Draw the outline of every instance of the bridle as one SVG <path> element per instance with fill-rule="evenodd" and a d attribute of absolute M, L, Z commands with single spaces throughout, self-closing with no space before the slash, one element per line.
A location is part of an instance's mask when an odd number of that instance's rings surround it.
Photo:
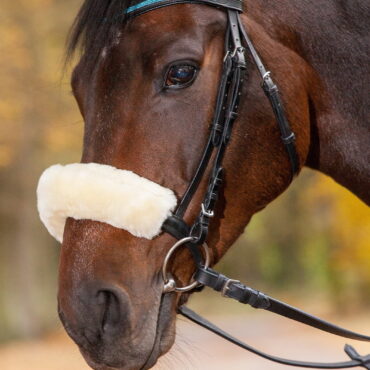
<path fill-rule="evenodd" d="M 272 79 L 271 74 L 264 66 L 241 22 L 240 15 L 243 11 L 241 0 L 148 0 L 135 2 L 126 10 L 127 17 L 133 17 L 158 8 L 181 3 L 206 4 L 226 10 L 228 21 L 225 39 L 225 53 L 213 119 L 210 128 L 210 133 L 199 164 L 191 181 L 175 212 L 164 223 L 162 229 L 176 238 L 178 242 L 168 252 L 163 265 L 164 294 L 175 292 L 186 292 L 206 286 L 218 291 L 225 297 L 232 298 L 256 308 L 263 309 L 333 334 L 356 340 L 370 341 L 370 337 L 347 330 L 311 315 L 244 285 L 217 272 L 210 268 L 210 258 L 208 248 L 205 243 L 207 238 L 210 221 L 215 213 L 215 208 L 223 177 L 223 169 L 222 164 L 226 149 L 231 137 L 233 125 L 238 115 L 239 102 L 247 66 L 244 52 L 248 50 L 262 78 L 262 87 L 269 100 L 277 122 L 290 164 L 292 178 L 298 173 L 300 166 L 295 144 L 295 136 L 286 117 L 278 89 Z M 360 366 L 370 370 L 370 355 L 360 356 L 353 347 L 346 345 L 344 350 L 352 360 L 338 363 L 323 363 L 288 360 L 266 354 L 238 340 L 203 318 L 185 306 L 180 306 L 177 312 L 198 324 L 237 345 L 266 359 L 286 365 L 310 368 L 336 369 Z M 184 287 L 179 287 L 174 279 L 168 272 L 168 264 L 175 251 L 183 245 L 189 249 L 196 263 L 196 271 L 190 284 Z M 185 213 L 195 194 L 206 171 L 211 166 L 207 189 L 204 195 L 200 211 L 193 225 L 189 226 L 183 219 Z M 210 165 L 211 157 L 213 161 Z"/>

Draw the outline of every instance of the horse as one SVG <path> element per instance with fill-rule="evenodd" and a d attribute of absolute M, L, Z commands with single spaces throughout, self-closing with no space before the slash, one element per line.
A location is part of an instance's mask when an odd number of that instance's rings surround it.
<path fill-rule="evenodd" d="M 72 28 L 68 52 L 70 57 L 81 47 L 81 57 L 72 74 L 72 89 L 85 124 L 81 164 L 95 163 L 129 171 L 172 191 L 177 199 L 181 199 L 196 171 L 209 135 L 209 127 L 217 100 L 217 91 L 223 66 L 227 12 L 221 8 L 202 3 L 181 1 L 130 18 L 127 14 L 130 4 L 125 0 L 85 0 Z M 262 59 L 276 80 L 292 131 L 296 134 L 295 145 L 299 170 L 305 166 L 325 173 L 355 194 L 370 205 L 370 143 L 368 91 L 370 71 L 368 19 L 370 10 L 368 1 L 318 0 L 314 2 L 287 0 L 244 0 L 240 19 Z M 60 257 L 58 303 L 58 312 L 65 329 L 79 347 L 88 364 L 95 369 L 149 369 L 174 343 L 177 308 L 184 303 L 192 292 L 163 294 L 162 264 L 174 241 L 173 236 L 163 232 L 149 240 L 102 221 L 69 217 L 65 224 Z M 246 53 L 246 67 L 238 114 L 223 162 L 224 180 L 206 240 L 210 250 L 210 265 L 216 264 L 240 235 L 252 217 L 287 189 L 292 180 L 291 165 L 280 136 L 273 111 L 260 86 L 259 72 L 250 54 Z M 187 285 L 195 270 L 192 255 L 185 249 L 180 249 L 169 266 L 177 285 Z M 192 224 L 197 217 L 211 169 L 207 168 L 184 215 L 187 224 Z M 139 218 L 138 222 L 151 212 L 150 206 Z M 109 189 L 105 195 L 95 194 L 94 201 L 109 195 Z M 114 205 L 125 211 L 125 203 Z M 89 192 L 86 186 L 80 193 Z"/>

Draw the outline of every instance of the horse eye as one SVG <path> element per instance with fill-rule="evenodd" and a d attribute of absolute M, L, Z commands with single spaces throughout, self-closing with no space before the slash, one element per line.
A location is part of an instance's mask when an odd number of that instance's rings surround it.
<path fill-rule="evenodd" d="M 197 70 L 195 66 L 191 65 L 175 65 L 171 66 L 167 73 L 165 84 L 165 87 L 172 88 L 180 88 L 189 86 L 194 80 L 196 76 Z"/>

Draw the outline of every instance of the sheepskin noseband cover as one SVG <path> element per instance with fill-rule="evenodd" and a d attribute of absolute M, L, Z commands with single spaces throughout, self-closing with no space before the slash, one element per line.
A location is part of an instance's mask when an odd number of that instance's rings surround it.
<path fill-rule="evenodd" d="M 135 236 L 151 239 L 160 233 L 162 224 L 175 208 L 177 201 L 172 191 L 157 184 L 130 171 L 117 169 L 111 166 L 92 163 L 86 164 L 76 163 L 67 165 L 54 165 L 44 171 L 39 181 L 37 191 L 37 202 L 40 218 L 52 236 L 62 243 L 65 223 L 67 218 L 71 217 L 78 220 L 85 219 L 103 222 L 128 231 Z"/>

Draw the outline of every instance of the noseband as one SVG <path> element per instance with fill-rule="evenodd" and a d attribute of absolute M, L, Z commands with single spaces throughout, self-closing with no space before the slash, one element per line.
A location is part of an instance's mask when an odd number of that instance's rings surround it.
<path fill-rule="evenodd" d="M 271 104 L 281 136 L 290 164 L 292 178 L 298 173 L 300 166 L 295 144 L 295 136 L 286 117 L 278 89 L 271 77 L 271 73 L 265 68 L 249 37 L 240 19 L 243 9 L 241 0 L 147 0 L 135 2 L 126 10 L 127 17 L 134 17 L 152 10 L 180 3 L 203 4 L 211 5 L 226 11 L 228 22 L 225 38 L 225 52 L 214 114 L 207 143 L 204 149 L 201 160 L 193 177 L 175 212 L 165 220 L 162 229 L 179 240 L 168 252 L 163 267 L 164 293 L 190 291 L 197 287 L 207 286 L 222 293 L 223 296 L 235 299 L 256 308 L 264 309 L 327 332 L 344 337 L 364 341 L 370 341 L 370 337 L 352 332 L 318 318 L 268 296 L 227 277 L 209 268 L 209 253 L 205 242 L 207 238 L 210 221 L 215 213 L 215 208 L 223 178 L 223 169 L 222 164 L 226 149 L 231 137 L 233 125 L 238 115 L 239 102 L 247 66 L 245 54 L 248 50 L 262 77 L 262 87 Z M 180 306 L 178 312 L 196 323 L 239 346 L 262 357 L 281 364 L 308 368 L 337 369 L 361 366 L 370 370 L 370 356 L 360 356 L 353 347 L 346 345 L 345 351 L 352 361 L 332 363 L 322 363 L 288 360 L 266 354 L 238 340 L 184 306 Z M 177 286 L 175 280 L 167 271 L 168 263 L 175 250 L 184 245 L 189 249 L 196 262 L 196 271 L 192 281 L 188 286 L 182 287 Z M 183 217 L 197 190 L 206 170 L 211 165 L 207 188 L 196 221 L 190 226 L 184 221 Z M 214 153 L 212 165 L 209 163 Z"/>

